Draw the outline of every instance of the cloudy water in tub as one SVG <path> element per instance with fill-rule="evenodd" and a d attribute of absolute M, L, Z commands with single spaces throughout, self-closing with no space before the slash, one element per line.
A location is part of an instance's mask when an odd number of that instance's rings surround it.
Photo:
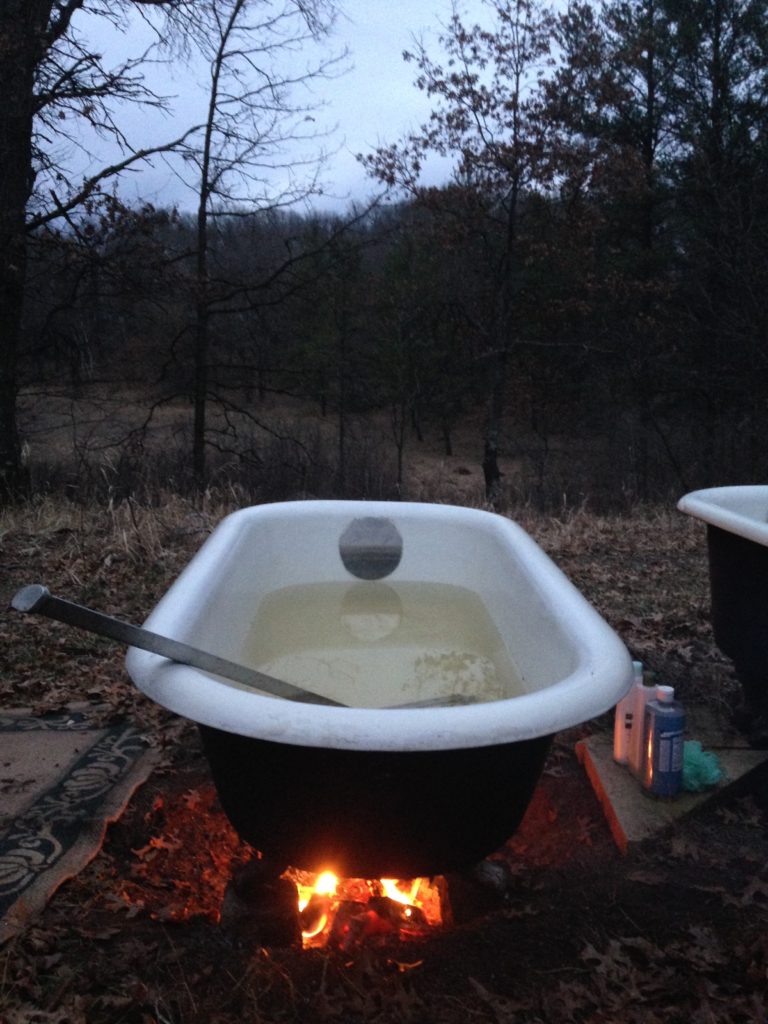
<path fill-rule="evenodd" d="M 481 599 L 471 590 L 453 585 L 399 581 L 395 583 L 369 582 L 334 582 L 292 586 L 271 592 L 260 602 L 241 655 L 246 665 L 353 706 L 373 707 L 432 698 L 457 696 L 482 701 L 505 699 L 523 692 L 521 682 L 500 634 Z"/>

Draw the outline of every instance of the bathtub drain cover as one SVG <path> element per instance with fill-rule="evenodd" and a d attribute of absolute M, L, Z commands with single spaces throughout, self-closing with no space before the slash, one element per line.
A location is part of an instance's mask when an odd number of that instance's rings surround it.
<path fill-rule="evenodd" d="M 401 559 L 403 544 L 401 534 L 390 520 L 382 517 L 364 517 L 352 520 L 341 535 L 339 542 L 340 555 L 345 568 L 357 578 L 368 580 L 380 579 L 389 575 L 397 568 Z"/>

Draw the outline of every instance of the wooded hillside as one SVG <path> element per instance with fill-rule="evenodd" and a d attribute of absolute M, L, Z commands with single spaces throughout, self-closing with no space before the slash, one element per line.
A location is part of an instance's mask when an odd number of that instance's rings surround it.
<path fill-rule="evenodd" d="M 28 233 L 25 302 L 13 393 L 32 488 L 47 488 L 79 467 L 130 491 L 140 487 L 148 451 L 156 471 L 185 489 L 234 478 L 258 495 L 409 495 L 403 458 L 426 438 L 439 439 L 449 459 L 456 430 L 472 423 L 488 501 L 525 498 L 543 505 L 587 498 L 603 504 L 678 494 L 699 485 L 762 479 L 768 415 L 765 366 L 768 247 L 768 6 L 764 0 L 646 0 L 573 3 L 558 17 L 535 2 L 493 0 L 485 26 L 464 25 L 457 13 L 444 29 L 438 53 L 413 50 L 416 84 L 432 97 L 433 116 L 421 130 L 362 158 L 386 194 L 375 206 L 338 215 L 291 212 L 278 203 L 252 203 L 203 187 L 204 235 L 199 213 L 126 207 L 115 195 L 97 191 L 66 217 L 39 223 Z M 90 418 L 73 429 L 64 472 L 53 471 L 45 430 L 81 413 L 86 399 Z M 421 167 L 434 152 L 454 157 L 453 179 L 438 189 L 421 184 Z"/>

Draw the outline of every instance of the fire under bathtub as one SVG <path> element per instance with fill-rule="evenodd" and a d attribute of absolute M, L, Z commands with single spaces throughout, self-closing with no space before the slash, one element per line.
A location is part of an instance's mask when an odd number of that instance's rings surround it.
<path fill-rule="evenodd" d="M 732 661 L 743 692 L 743 706 L 737 712 L 737 722 L 749 736 L 754 745 L 768 747 L 768 485 L 740 485 L 703 489 L 686 494 L 678 503 L 679 510 L 706 523 L 711 599 L 711 618 L 715 640 L 718 646 Z"/>
<path fill-rule="evenodd" d="M 349 706 L 335 707 L 283 700 L 132 647 L 126 664 L 131 678 L 152 700 L 198 723 L 221 805 L 237 832 L 275 866 L 333 870 L 345 877 L 426 876 L 471 866 L 501 846 L 514 833 L 529 803 L 554 734 L 597 716 L 614 706 L 632 684 L 631 659 L 620 639 L 521 527 L 499 515 L 470 508 L 414 503 L 307 501 L 263 505 L 237 511 L 221 522 L 151 613 L 147 627 L 284 679 Z M 396 708 L 398 704 L 426 701 L 439 706 Z"/>

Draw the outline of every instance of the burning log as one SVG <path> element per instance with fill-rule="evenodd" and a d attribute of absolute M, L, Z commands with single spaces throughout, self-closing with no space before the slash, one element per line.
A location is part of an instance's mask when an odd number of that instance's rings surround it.
<path fill-rule="evenodd" d="M 423 910 L 415 905 L 401 903 L 387 896 L 381 895 L 372 897 L 369 901 L 368 907 L 377 913 L 380 917 L 389 922 L 400 931 L 423 934 L 429 929 L 429 924 Z"/>
<path fill-rule="evenodd" d="M 396 936 L 402 939 L 420 937 L 428 933 L 430 925 L 423 911 L 419 907 L 403 904 L 384 895 L 374 895 L 364 904 L 346 900 L 338 905 L 327 943 L 347 953 L 368 940 L 392 936 Z"/>
<path fill-rule="evenodd" d="M 238 943 L 255 945 L 321 947 L 326 946 L 348 952 L 367 942 L 375 942 L 389 937 L 403 940 L 423 936 L 450 917 L 444 879 L 414 879 L 409 881 L 350 879 L 339 879 L 329 871 L 318 875 L 292 869 L 279 877 L 268 860 L 256 857 L 235 869 L 225 891 L 221 913 L 221 924 Z"/>
<path fill-rule="evenodd" d="M 390 922 L 384 921 L 372 910 L 368 911 L 368 904 L 351 901 L 343 901 L 338 904 L 331 929 L 327 939 L 328 944 L 347 953 L 363 942 L 364 938 L 385 935 L 391 935 L 395 929 Z"/>
<path fill-rule="evenodd" d="M 392 879 L 371 880 L 357 879 L 339 879 L 329 871 L 317 876 L 290 868 L 287 876 L 297 884 L 300 896 L 300 917 L 304 947 L 319 947 L 327 945 L 347 952 L 362 942 L 389 936 L 405 939 L 422 936 L 451 917 L 444 879 L 416 879 L 398 882 Z"/>

